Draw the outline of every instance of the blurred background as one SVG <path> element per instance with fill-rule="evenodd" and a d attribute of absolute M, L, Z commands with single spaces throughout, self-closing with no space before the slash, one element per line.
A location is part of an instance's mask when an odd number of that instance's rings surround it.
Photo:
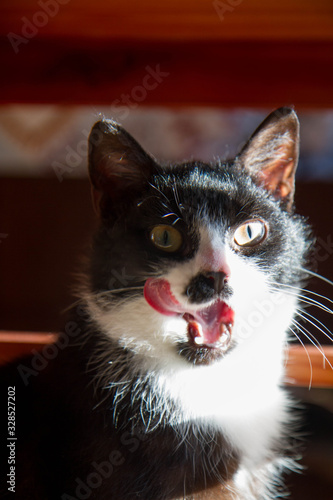
<path fill-rule="evenodd" d="M 81 257 L 89 251 L 90 235 L 96 223 L 90 200 L 90 190 L 87 177 L 87 137 L 92 124 L 102 116 L 117 119 L 158 161 L 199 159 L 207 161 L 234 156 L 264 117 L 276 107 L 294 105 L 301 121 L 301 156 L 297 177 L 296 204 L 298 212 L 308 217 L 318 238 L 313 259 L 316 271 L 328 279 L 333 279 L 332 201 L 333 197 L 333 5 L 331 0 L 166 0 L 160 2 L 127 0 L 1 0 L 0 9 L 0 324 L 0 330 L 55 332 L 61 330 L 64 322 L 63 310 L 73 302 L 72 287 L 80 270 Z M 294 392 L 308 407 L 304 431 L 309 437 L 303 462 L 308 468 L 303 475 L 289 475 L 291 499 L 333 499 L 333 400 L 331 388 L 294 388 Z M 309 285 L 310 290 L 332 299 L 331 285 L 315 278 Z M 312 313 L 332 331 L 332 315 L 315 307 Z M 309 323 L 306 328 L 323 344 L 331 343 L 326 335 Z"/>

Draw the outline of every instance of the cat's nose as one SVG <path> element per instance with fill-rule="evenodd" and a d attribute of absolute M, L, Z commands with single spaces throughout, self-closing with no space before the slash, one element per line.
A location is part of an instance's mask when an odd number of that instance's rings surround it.
<path fill-rule="evenodd" d="M 197 303 L 204 302 L 213 298 L 218 295 L 225 294 L 230 294 L 230 290 L 227 290 L 228 286 L 227 284 L 228 278 L 227 274 L 221 271 L 219 272 L 204 272 L 199 274 L 193 278 L 189 284 L 186 289 L 186 295 L 191 303 Z"/>
<path fill-rule="evenodd" d="M 226 273 L 222 272 L 210 272 L 206 274 L 206 275 L 209 281 L 210 286 L 211 286 L 215 293 L 220 294 L 223 290 L 227 281 L 227 277 Z"/>

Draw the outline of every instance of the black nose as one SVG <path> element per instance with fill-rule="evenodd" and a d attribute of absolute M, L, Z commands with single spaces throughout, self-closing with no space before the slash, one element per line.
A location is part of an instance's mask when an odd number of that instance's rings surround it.
<path fill-rule="evenodd" d="M 230 295 L 230 291 L 228 288 L 227 279 L 227 275 L 223 272 L 204 272 L 206 273 L 201 273 L 193 278 L 186 289 L 186 294 L 190 301 L 190 302 L 197 303 L 204 302 L 208 300 L 211 300 L 214 296 L 222 294 L 224 291 L 223 295 Z"/>
<path fill-rule="evenodd" d="M 223 290 L 226 284 L 227 280 L 227 275 L 223 272 L 211 272 L 206 274 L 207 279 L 209 280 L 209 284 L 216 294 L 220 294 Z"/>

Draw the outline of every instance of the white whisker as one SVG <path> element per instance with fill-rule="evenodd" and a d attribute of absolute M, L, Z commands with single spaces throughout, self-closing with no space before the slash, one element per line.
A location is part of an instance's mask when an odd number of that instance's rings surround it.
<path fill-rule="evenodd" d="M 322 310 L 330 314 L 333 314 L 333 312 L 331 309 L 317 301 L 311 298 L 306 296 L 301 295 L 298 297 L 301 303 L 302 302 L 317 307 Z"/>
<path fill-rule="evenodd" d="M 175 212 L 171 212 L 169 213 L 168 213 L 162 216 L 162 218 L 166 218 L 173 215 L 177 217 L 178 217 L 177 214 L 173 213 Z"/>
<path fill-rule="evenodd" d="M 305 295 L 300 294 L 290 290 L 280 290 L 282 289 L 276 286 L 271 288 L 272 291 L 279 291 L 279 292 L 283 291 L 283 293 L 292 297 L 296 297 L 300 300 L 299 301 L 319 308 L 330 314 L 333 314 L 333 312 L 331 309 L 320 302 L 312 298 Z M 326 297 L 319 294 L 316 294 L 313 292 L 316 295 L 330 302 L 332 302 L 331 300 Z"/>
<path fill-rule="evenodd" d="M 323 281 L 333 286 L 333 281 L 330 280 L 317 273 L 314 272 L 303 268 L 300 268 L 302 271 L 306 273 Z"/>
<path fill-rule="evenodd" d="M 297 320 L 293 320 L 292 323 L 299 331 L 305 335 L 312 344 L 316 346 L 320 349 L 322 354 L 324 355 L 323 351 L 322 350 L 321 345 L 315 336 L 306 328 L 300 324 Z"/>
<path fill-rule="evenodd" d="M 293 323 L 306 338 L 310 341 L 312 345 L 314 345 L 319 352 L 320 352 L 323 357 L 323 358 L 328 364 L 333 371 L 333 367 L 332 365 L 326 356 L 320 344 L 317 340 L 306 328 L 302 326 L 295 320 L 294 319 Z"/>
<path fill-rule="evenodd" d="M 280 283 L 282 284 L 276 284 L 278 283 L 270 282 L 279 287 L 285 287 L 287 288 L 296 290 L 295 294 L 297 294 L 298 295 L 300 291 L 302 291 L 315 296 L 319 298 L 321 298 L 328 301 L 329 303 L 333 304 L 333 300 L 332 300 L 325 296 L 308 289 L 296 287 L 286 284 Z"/>
<path fill-rule="evenodd" d="M 109 290 L 105 293 L 119 293 L 127 291 L 138 290 L 143 290 L 144 287 L 142 286 L 137 286 L 135 287 L 117 288 L 118 289 Z"/>
<path fill-rule="evenodd" d="M 313 371 L 312 362 L 309 354 L 307 349 L 306 348 L 304 343 L 303 342 L 294 330 L 290 327 L 289 328 L 290 330 L 295 336 L 303 347 L 305 351 L 309 362 L 310 372 L 309 390 L 311 389 L 313 377 Z"/>
<path fill-rule="evenodd" d="M 333 337 L 332 333 L 325 325 L 312 315 L 304 310 L 298 309 L 297 308 L 297 312 L 300 317 L 311 324 L 316 328 L 331 341 L 333 341 Z M 317 322 L 323 327 L 323 329 L 319 327 L 314 321 L 318 321 Z M 309 317 L 313 319 L 313 321 L 310 320 Z M 325 330 L 327 331 L 325 333 L 324 329 Z"/>
<path fill-rule="evenodd" d="M 179 217 L 177 217 L 177 219 L 171 224 L 174 225 L 180 220 L 183 220 Z"/>
<path fill-rule="evenodd" d="M 154 189 L 162 196 L 166 199 L 169 204 L 169 200 L 167 196 L 158 188 L 151 183 L 149 181 L 149 185 Z"/>

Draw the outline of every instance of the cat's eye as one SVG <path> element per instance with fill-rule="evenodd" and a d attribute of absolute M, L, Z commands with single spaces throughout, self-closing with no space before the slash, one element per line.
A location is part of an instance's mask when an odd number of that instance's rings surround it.
<path fill-rule="evenodd" d="M 177 229 L 172 226 L 166 225 L 157 225 L 151 230 L 150 235 L 150 240 L 157 248 L 166 252 L 176 252 L 182 246 L 183 240 L 181 233 Z"/>
<path fill-rule="evenodd" d="M 260 220 L 251 220 L 253 221 L 248 221 L 242 224 L 235 230 L 234 235 L 234 242 L 240 247 L 250 247 L 255 246 L 262 242 L 265 239 L 267 232 L 266 226 L 264 222 Z"/>

